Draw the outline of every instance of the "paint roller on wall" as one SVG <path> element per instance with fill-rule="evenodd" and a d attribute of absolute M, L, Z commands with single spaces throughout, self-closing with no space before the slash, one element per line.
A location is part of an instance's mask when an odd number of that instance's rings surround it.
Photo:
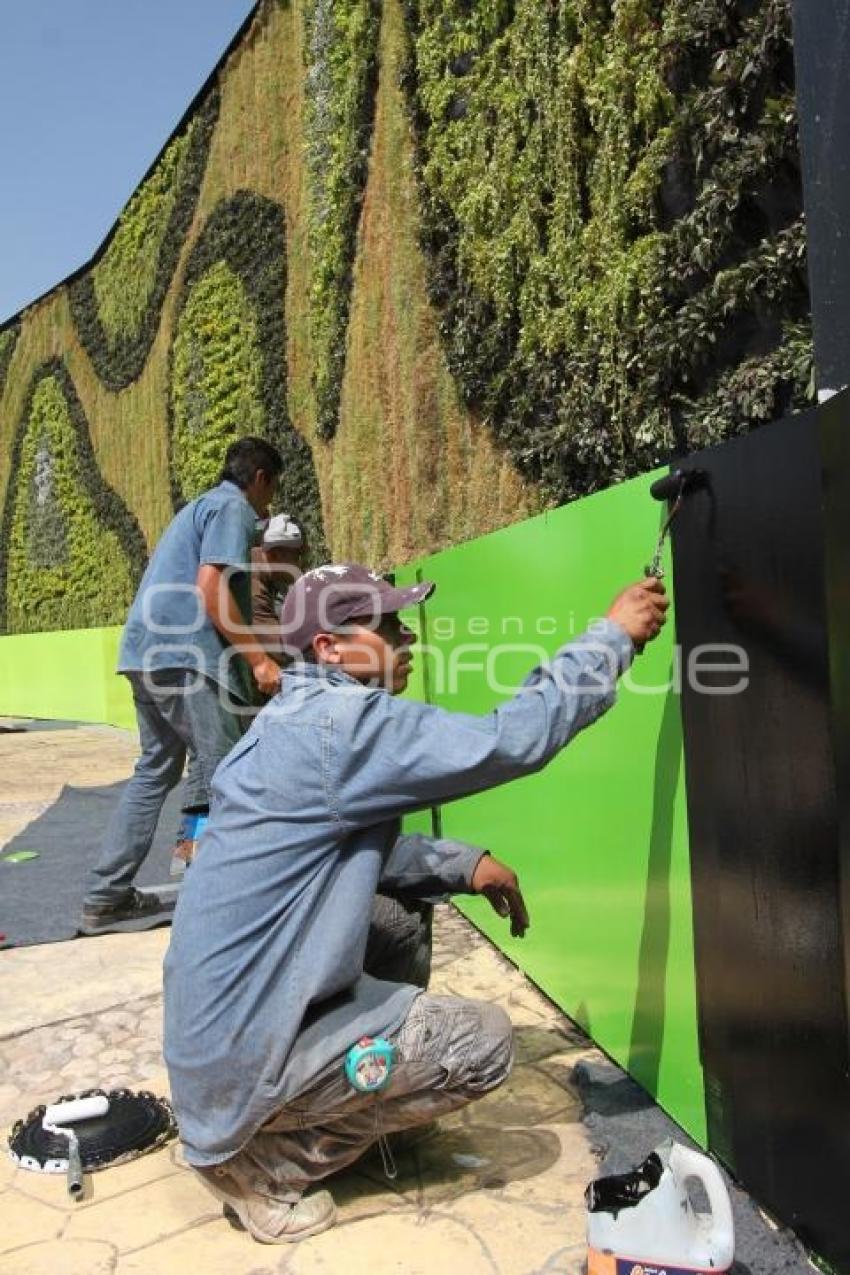
<path fill-rule="evenodd" d="M 668 513 L 662 524 L 651 561 L 644 569 L 645 576 L 662 579 L 664 575 L 662 556 L 664 547 L 672 522 L 680 510 L 685 496 L 700 487 L 707 485 L 707 474 L 702 470 L 696 469 L 688 470 L 676 468 L 662 478 L 655 481 L 650 487 L 650 495 L 659 502 L 666 501 L 668 505 Z"/>

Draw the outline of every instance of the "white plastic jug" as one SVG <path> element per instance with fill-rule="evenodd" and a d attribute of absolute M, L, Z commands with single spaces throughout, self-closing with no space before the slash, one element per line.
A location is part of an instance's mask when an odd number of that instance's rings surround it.
<path fill-rule="evenodd" d="M 670 1140 L 655 1150 L 635 1172 L 592 1181 L 585 1194 L 587 1205 L 588 1275 L 718 1275 L 729 1270 L 734 1260 L 734 1226 L 729 1196 L 720 1170 L 710 1158 Z M 706 1191 L 711 1213 L 695 1212 L 685 1186 L 688 1178 L 698 1179 Z"/>

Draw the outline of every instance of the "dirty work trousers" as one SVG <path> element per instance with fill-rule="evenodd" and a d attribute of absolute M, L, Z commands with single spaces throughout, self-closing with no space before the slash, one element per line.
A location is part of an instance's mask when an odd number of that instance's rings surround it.
<path fill-rule="evenodd" d="M 511 1023 L 501 1007 L 486 1002 L 422 993 L 413 1003 L 404 1024 L 390 1037 L 397 1050 L 390 1086 L 380 1095 L 362 1094 L 352 1089 L 344 1075 L 342 1058 L 317 1078 L 314 1083 L 274 1115 L 234 1158 L 201 1173 L 233 1175 L 250 1190 L 272 1190 L 276 1198 L 297 1200 L 307 1187 L 355 1162 L 376 1141 L 378 1133 L 391 1133 L 425 1124 L 470 1102 L 500 1085 L 510 1073 L 513 1055 Z M 422 960 L 423 934 L 410 911 L 405 921 L 403 904 L 396 904 L 396 931 L 411 960 Z M 390 961 L 393 918 L 387 903 L 383 915 L 381 950 L 383 961 Z M 389 977 L 384 964 L 370 966 L 367 955 L 366 971 L 377 977 Z"/>
<path fill-rule="evenodd" d="M 87 883 L 86 902 L 93 905 L 117 902 L 125 895 L 135 875 L 150 850 L 164 800 L 181 779 L 188 749 L 192 749 L 194 764 L 192 803 L 209 799 L 209 788 L 215 768 L 239 739 L 252 718 L 248 714 L 238 717 L 224 706 L 218 684 L 189 670 L 176 669 L 129 675 L 140 736 L 141 756 L 114 812 Z"/>

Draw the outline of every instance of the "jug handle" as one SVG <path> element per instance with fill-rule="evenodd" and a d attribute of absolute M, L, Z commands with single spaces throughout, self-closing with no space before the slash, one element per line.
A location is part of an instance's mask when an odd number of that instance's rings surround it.
<path fill-rule="evenodd" d="M 671 1166 L 679 1178 L 694 1177 L 701 1181 L 708 1195 L 714 1228 L 721 1233 L 725 1231 L 729 1238 L 730 1246 L 730 1264 L 734 1250 L 734 1224 L 730 1198 L 720 1169 L 710 1158 L 687 1147 L 680 1144 L 676 1144 L 671 1155 Z"/>

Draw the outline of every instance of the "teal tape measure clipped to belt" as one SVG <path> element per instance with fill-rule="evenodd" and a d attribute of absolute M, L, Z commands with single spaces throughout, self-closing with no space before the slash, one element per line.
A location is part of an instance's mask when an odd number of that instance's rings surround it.
<path fill-rule="evenodd" d="M 356 1092 L 375 1095 L 375 1137 L 381 1156 L 385 1174 L 391 1180 L 397 1177 L 397 1169 L 383 1128 L 380 1095 L 389 1083 L 396 1053 L 394 1046 L 383 1037 L 363 1037 L 347 1051 L 344 1062 L 344 1072 L 349 1083 Z"/>
<path fill-rule="evenodd" d="M 385 1088 L 389 1082 L 395 1057 L 395 1047 L 383 1037 L 363 1037 L 349 1049 L 345 1057 L 345 1075 L 352 1087 L 360 1093 L 375 1093 Z"/>

